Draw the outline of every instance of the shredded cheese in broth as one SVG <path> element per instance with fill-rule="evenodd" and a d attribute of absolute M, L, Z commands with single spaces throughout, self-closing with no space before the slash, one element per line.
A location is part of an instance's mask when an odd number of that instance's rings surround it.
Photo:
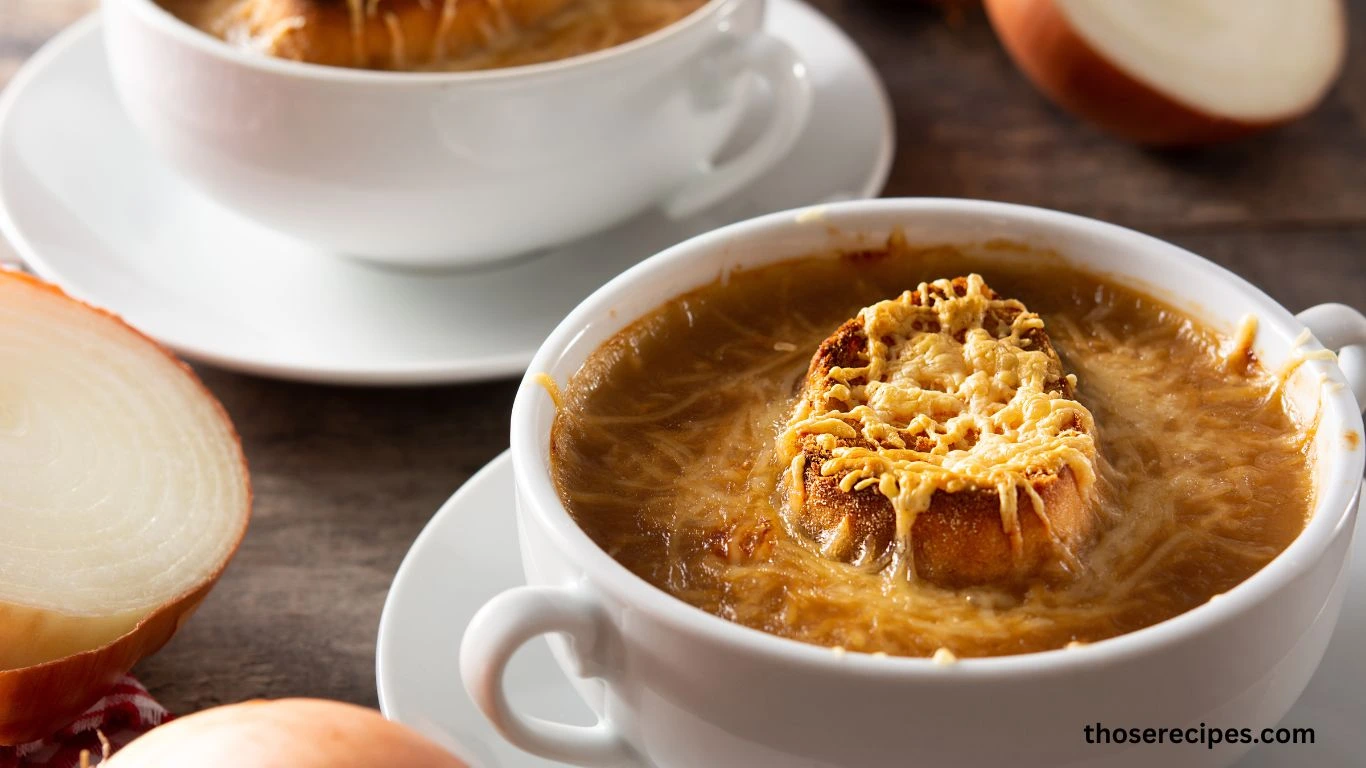
<path fill-rule="evenodd" d="M 998 297 L 979 274 L 971 274 L 960 288 L 945 278 L 860 310 L 855 322 L 866 347 L 858 364 L 813 371 L 807 397 L 800 399 L 778 443 L 779 459 L 788 465 L 786 485 L 791 503 L 802 504 L 806 460 L 813 447 L 828 457 L 819 469 L 823 476 L 836 476 L 844 493 L 875 487 L 891 503 L 896 514 L 895 573 L 914 574 L 908 562 L 914 518 L 929 507 L 933 494 L 980 487 L 994 489 L 999 496 L 1001 524 L 1017 556 L 1023 547 L 1017 500 L 1022 489 L 1032 504 L 1031 512 L 1048 524 L 1044 502 L 1033 486 L 1033 479 L 1071 468 L 1085 497 L 1094 483 L 1096 453 L 1091 412 L 1067 394 L 1075 378 L 1065 381 L 1059 360 L 1040 341 L 1044 321 L 1017 300 Z"/>
<path fill-rule="evenodd" d="M 802 641 L 859 652 L 957 659 L 1062 648 L 1124 634 L 1185 612 L 1236 586 L 1280 553 L 1301 531 L 1313 504 L 1305 428 L 1290 419 L 1273 375 L 1256 365 L 1226 367 L 1230 340 L 1150 297 L 1052 262 L 1019 258 L 1019 249 L 914 248 L 894 242 L 886 249 L 855 258 L 813 257 L 729 275 L 727 285 L 713 284 L 670 301 L 604 344 L 563 387 L 550 449 L 556 489 L 575 520 L 604 550 L 640 577 L 681 600 L 737 623 Z M 1075 374 L 1071 398 L 1040 395 L 1030 384 L 1021 398 L 1044 416 L 1059 408 L 1080 418 L 1094 445 L 1093 511 L 1096 535 L 1072 579 L 1058 584 L 948 589 L 916 579 L 888 578 L 889 570 L 826 557 L 788 530 L 783 489 L 790 465 L 778 447 L 791 426 L 815 426 L 819 407 L 791 422 L 814 350 L 839 327 L 867 308 L 934 278 L 978 272 L 999 295 L 1017 298 L 1043 321 L 1064 369 Z M 857 389 L 856 376 L 839 374 L 856 404 L 875 402 L 882 411 L 867 426 L 887 438 L 906 422 L 913 400 Z M 947 411 L 926 424 L 935 472 L 970 441 L 955 437 Z M 880 375 L 917 380 L 888 349 Z M 897 306 L 859 319 L 875 329 L 898 323 Z M 1068 460 L 1059 455 L 1035 457 L 1045 465 Z M 991 399 L 1013 402 L 1007 386 Z M 1066 419 L 1047 429 L 1067 433 Z"/>
<path fill-rule="evenodd" d="M 562 59 L 620 45 L 677 22 L 704 4 L 707 0 L 162 0 L 162 4 L 183 20 L 234 45 L 276 57 L 336 66 L 404 71 L 462 71 L 526 65 Z"/>

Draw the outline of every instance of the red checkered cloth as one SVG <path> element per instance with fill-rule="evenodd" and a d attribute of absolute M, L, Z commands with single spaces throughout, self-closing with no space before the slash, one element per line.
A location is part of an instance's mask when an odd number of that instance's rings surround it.
<path fill-rule="evenodd" d="M 0 768 L 26 768 L 30 766 L 46 766 L 50 768 L 79 768 L 81 752 L 88 750 L 92 766 L 99 764 L 102 751 L 99 733 L 108 740 L 112 749 L 116 750 L 147 731 L 173 718 L 134 677 L 125 675 L 108 694 L 72 723 L 46 739 L 12 747 L 0 747 Z"/>

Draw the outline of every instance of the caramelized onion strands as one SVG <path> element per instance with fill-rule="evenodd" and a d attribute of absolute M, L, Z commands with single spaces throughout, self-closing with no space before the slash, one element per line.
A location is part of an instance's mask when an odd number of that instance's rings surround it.
<path fill-rule="evenodd" d="M 703 5 L 706 0 L 382 0 L 347 0 L 343 3 L 320 0 L 164 0 L 163 4 L 186 21 L 234 45 L 277 57 L 325 65 L 387 70 L 457 71 L 526 65 L 562 59 L 619 45 L 674 23 Z"/>
<path fill-rule="evenodd" d="M 1226 366 L 1231 339 L 1136 291 L 1041 259 L 1004 259 L 972 249 L 912 247 L 894 239 L 881 259 L 804 258 L 741 272 L 668 302 L 601 346 L 562 388 L 551 448 L 555 488 L 577 523 L 604 550 L 632 571 L 681 600 L 734 622 L 797 640 L 852 651 L 931 657 L 944 648 L 959 659 L 1040 651 L 1110 638 L 1180 614 L 1237 585 L 1295 539 L 1313 507 L 1311 464 L 1303 446 L 1307 427 L 1288 413 L 1277 389 L 1277 375 L 1256 364 Z M 1004 295 L 1017 296 L 1042 318 L 1066 368 L 1076 373 L 1076 399 L 1093 414 L 1096 427 L 1096 539 L 1074 579 L 1054 586 L 947 588 L 891 577 L 881 562 L 859 565 L 822 557 L 792 528 L 777 490 L 786 466 L 774 448 L 815 348 L 859 309 L 949 270 L 984 272 Z"/>
<path fill-rule="evenodd" d="M 0 531 L 0 719 L 0 745 L 39 739 L 69 722 L 142 657 L 160 648 L 198 605 L 237 548 L 249 519 L 251 495 L 244 457 L 227 414 L 187 367 L 113 316 L 85 306 L 48 285 L 16 273 L 0 271 Z"/>

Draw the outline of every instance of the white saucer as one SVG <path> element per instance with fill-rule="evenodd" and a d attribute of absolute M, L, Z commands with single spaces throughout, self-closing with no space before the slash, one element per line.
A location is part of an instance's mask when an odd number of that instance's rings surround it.
<path fill-rule="evenodd" d="M 767 26 L 805 56 L 815 88 L 814 116 L 790 157 L 727 203 L 678 223 L 651 213 L 603 234 L 506 266 L 453 274 L 389 271 L 345 260 L 262 227 L 212 202 L 158 162 L 124 116 L 107 73 L 98 17 L 87 18 L 58 36 L 33 57 L 0 97 L 0 228 L 30 268 L 81 298 L 110 309 L 189 358 L 247 372 L 321 382 L 385 384 L 468 381 L 520 374 L 543 338 L 587 294 L 633 263 L 690 236 L 755 215 L 823 201 L 876 196 L 884 185 L 893 154 L 892 113 L 883 86 L 863 54 L 834 24 L 799 0 L 771 0 Z M 757 98 L 747 128 L 761 123 L 766 104 Z"/>
<path fill-rule="evenodd" d="M 381 709 L 388 717 L 416 728 L 445 744 L 477 768 L 526 768 L 559 765 L 526 754 L 504 743 L 467 697 L 460 681 L 457 653 L 466 624 L 479 607 L 498 592 L 524 583 L 513 510 L 513 482 L 510 456 L 505 452 L 469 480 L 438 512 L 416 540 L 399 569 L 386 601 L 379 629 L 376 672 Z M 1340 622 L 1321 666 L 1303 696 L 1282 723 L 1286 726 L 1315 728 L 1315 745 L 1260 746 L 1239 763 L 1239 768 L 1269 768 L 1293 764 L 1329 768 L 1359 767 L 1366 750 L 1366 610 L 1366 537 L 1361 530 L 1355 538 L 1349 589 Z M 524 712 L 554 720 L 588 726 L 595 719 L 553 660 L 544 639 L 531 642 L 513 660 L 506 679 L 511 701 Z M 1242 727 L 1247 724 L 1231 723 L 1219 727 Z"/>

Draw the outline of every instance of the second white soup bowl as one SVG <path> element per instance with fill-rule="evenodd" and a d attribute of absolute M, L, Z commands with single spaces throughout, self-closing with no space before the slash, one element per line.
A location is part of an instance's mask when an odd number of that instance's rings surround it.
<path fill-rule="evenodd" d="M 632 268 L 588 298 L 550 336 L 535 358 L 514 404 L 511 432 L 520 541 L 528 584 L 495 597 L 470 623 L 461 650 L 462 676 L 469 694 L 511 742 L 540 755 L 576 763 L 781 768 L 796 766 L 971 766 L 1148 768 L 1153 765 L 1227 766 L 1251 746 L 1087 744 L 1083 728 L 1098 722 L 1114 728 L 1253 728 L 1275 726 L 1302 691 L 1321 658 L 1340 611 L 1363 464 L 1361 415 L 1352 391 L 1366 396 L 1366 317 L 1342 305 L 1322 305 L 1295 316 L 1244 280 L 1178 247 L 1127 229 L 1059 212 L 986 202 L 946 200 L 876 200 L 758 218 L 694 238 Z M 1318 419 L 1313 446 L 1314 515 L 1301 535 L 1267 567 L 1216 600 L 1152 627 L 1080 648 L 937 665 L 931 660 L 833 652 L 730 623 L 667 595 L 626 570 L 589 539 L 562 506 L 550 477 L 548 447 L 555 406 L 531 376 L 543 372 L 564 383 L 603 341 L 676 295 L 716 280 L 730 270 L 839 249 L 876 247 L 897 227 L 913 242 L 968 244 L 1003 238 L 1058 252 L 1066 262 L 1142 289 L 1230 334 L 1248 312 L 1260 318 L 1255 354 L 1271 371 L 1286 363 L 1306 325 L 1325 343 L 1342 349 L 1341 368 L 1323 360 L 1306 363 L 1289 380 L 1288 391 L 1301 419 Z M 521 643 L 548 633 L 556 657 L 601 719 L 594 727 L 574 727 L 528 718 L 508 705 L 501 682 L 504 665 Z"/>
<path fill-rule="evenodd" d="M 656 206 L 673 216 L 688 216 L 735 192 L 786 155 L 805 125 L 813 94 L 803 64 L 791 47 L 761 31 L 764 0 L 712 0 L 693 14 L 648 36 L 602 51 L 544 64 L 474 72 L 431 73 L 363 71 L 283 60 L 236 48 L 191 27 L 149 0 L 103 0 L 104 29 L 113 79 L 130 117 L 151 146 L 192 182 L 223 204 L 259 222 L 343 255 L 408 266 L 462 266 L 503 259 L 593 233 Z M 740 119 L 756 75 L 774 95 L 766 129 L 752 143 L 719 163 L 714 161 Z"/>

